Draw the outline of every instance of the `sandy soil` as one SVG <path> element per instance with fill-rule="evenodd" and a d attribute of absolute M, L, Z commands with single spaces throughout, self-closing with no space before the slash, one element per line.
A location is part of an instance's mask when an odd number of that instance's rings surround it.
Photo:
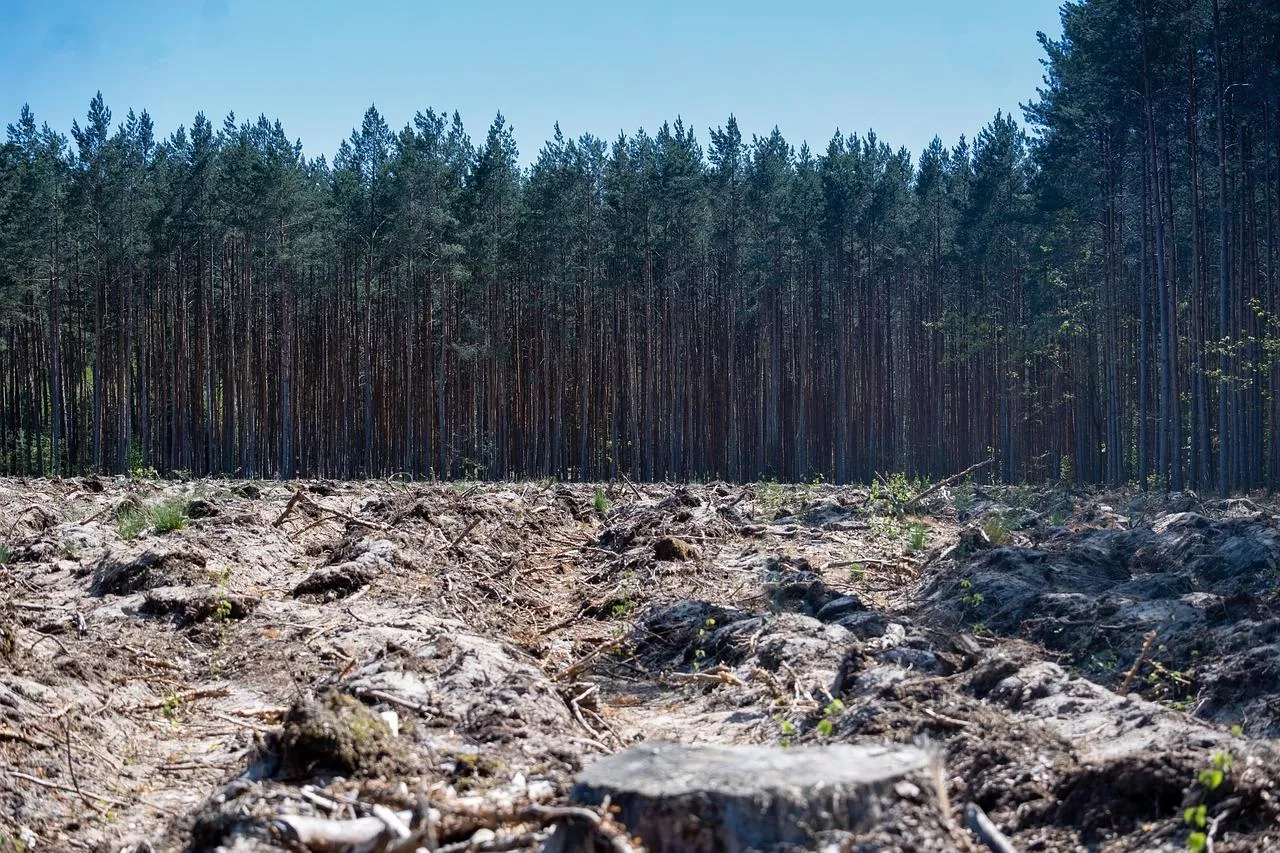
<path fill-rule="evenodd" d="M 914 507 L 902 486 L 640 485 L 185 482 L 90 479 L 0 481 L 0 850 L 321 849 L 306 837 L 317 826 L 376 827 L 374 849 L 536 849 L 566 811 L 573 774 L 596 759 L 644 739 L 729 743 L 915 742 L 935 751 L 943 791 L 907 791 L 872 833 L 813 842 L 846 850 L 985 850 L 964 825 L 964 806 L 979 805 L 1020 850 L 1184 850 L 1197 830 L 1218 850 L 1261 850 L 1280 843 L 1273 739 L 1280 730 L 1280 532 L 1275 507 L 1262 502 L 1024 489 L 951 488 Z M 598 814 L 599 836 L 617 849 L 627 845 L 625 828 Z"/>

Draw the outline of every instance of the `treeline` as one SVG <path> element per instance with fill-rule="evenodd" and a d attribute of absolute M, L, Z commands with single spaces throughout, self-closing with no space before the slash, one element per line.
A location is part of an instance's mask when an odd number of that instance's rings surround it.
<path fill-rule="evenodd" d="M 241 476 L 518 476 L 865 480 L 889 470 L 936 477 L 994 452 L 1001 477 L 1236 489 L 1280 482 L 1280 281 L 1280 6 L 1266 0 L 1088 0 L 1063 6 L 1063 38 L 1045 39 L 1046 85 L 1025 109 L 1031 134 L 1000 113 L 969 142 L 931 144 L 917 159 L 873 135 L 836 135 L 822 152 L 791 146 L 779 132 L 745 141 L 732 118 L 702 141 L 679 121 L 612 140 L 554 137 L 525 170 L 501 115 L 475 144 L 457 116 L 426 110 L 397 132 L 372 108 L 332 160 L 306 158 L 278 122 L 195 121 L 160 140 L 145 111 L 116 124 L 100 94 L 67 139 L 23 109 L 0 152 L 0 472 L 40 474 L 149 467 Z"/>

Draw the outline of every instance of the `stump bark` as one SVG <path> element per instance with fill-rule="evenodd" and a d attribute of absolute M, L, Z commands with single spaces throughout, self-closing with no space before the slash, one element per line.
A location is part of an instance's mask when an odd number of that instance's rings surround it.
<path fill-rule="evenodd" d="M 652 853 L 700 853 L 797 849 L 812 849 L 816 834 L 829 831 L 863 832 L 875 826 L 885 805 L 898 798 L 894 785 L 912 778 L 921 784 L 903 787 L 919 793 L 931 759 L 922 750 L 903 746 L 835 746 L 800 748 L 690 746 L 658 742 L 636 746 L 597 762 L 578 775 L 570 798 L 582 805 L 599 805 L 608 797 L 616 819 Z M 590 849 L 592 845 L 582 829 L 567 824 L 559 827 L 544 849 L 556 853 Z"/>

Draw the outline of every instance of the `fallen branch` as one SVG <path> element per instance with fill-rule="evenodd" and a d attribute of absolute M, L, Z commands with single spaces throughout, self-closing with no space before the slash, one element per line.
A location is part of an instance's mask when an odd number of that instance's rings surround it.
<path fill-rule="evenodd" d="M 619 475 L 623 481 L 627 484 L 638 499 L 643 500 L 643 495 L 632 481 L 623 472 L 619 471 Z"/>
<path fill-rule="evenodd" d="M 970 801 L 965 808 L 966 823 L 971 831 L 981 839 L 993 853 L 1016 853 L 1016 850 L 1008 838 L 998 829 L 981 808 Z"/>
<path fill-rule="evenodd" d="M 569 666 L 553 677 L 552 681 L 558 681 L 573 677 L 596 659 L 618 647 L 618 641 L 611 640 Z"/>
<path fill-rule="evenodd" d="M 224 687 L 191 690 L 181 694 L 175 694 L 165 698 L 140 704 L 138 708 L 142 710 L 155 710 L 163 707 L 168 703 L 176 702 L 180 705 L 200 699 L 209 698 L 223 698 L 229 695 L 229 690 Z"/>
<path fill-rule="evenodd" d="M 908 510 L 929 496 L 941 489 L 954 484 L 962 480 L 967 476 L 994 463 L 995 459 L 992 457 L 975 464 L 956 474 L 950 476 L 921 492 L 903 505 L 903 511 Z"/>
<path fill-rule="evenodd" d="M 85 796 L 72 787 L 53 782 L 13 770 L 4 770 L 9 776 L 27 781 L 42 787 L 80 796 Z M 130 807 L 135 804 L 103 794 L 94 792 L 88 792 L 87 797 L 122 807 Z"/>
<path fill-rule="evenodd" d="M 480 522 L 480 518 L 473 518 L 467 527 L 454 539 L 450 543 L 446 550 L 450 551 L 455 550 L 462 541 Z"/>
<path fill-rule="evenodd" d="M 273 527 L 279 528 L 292 512 L 302 496 L 302 488 L 298 487 L 294 491 L 285 508 L 273 523 Z"/>
<path fill-rule="evenodd" d="M 52 742 L 44 741 L 8 728 L 0 728 L 0 740 L 6 740 L 24 743 L 31 747 L 39 749 L 47 749 L 55 745 Z"/>

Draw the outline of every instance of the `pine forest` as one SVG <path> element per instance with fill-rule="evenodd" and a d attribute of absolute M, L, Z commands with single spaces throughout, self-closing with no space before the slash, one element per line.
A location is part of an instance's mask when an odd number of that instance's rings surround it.
<path fill-rule="evenodd" d="M 456 113 L 425 108 L 398 130 L 373 106 L 332 157 L 311 156 L 272 118 L 212 120 L 202 114 L 163 137 L 144 109 L 119 115 L 97 94 L 66 136 L 22 106 L 0 150 L 0 473 L 38 475 L 146 469 L 257 478 L 329 477 L 806 480 L 865 482 L 884 471 L 936 479 L 992 455 L 1001 482 L 1048 481 L 1230 491 L 1280 484 L 1280 6 L 1270 0 L 1080 0 L 1063 6 L 1061 38 L 1041 37 L 1045 80 L 1016 116 L 997 114 L 970 138 L 932 144 L 917 154 L 869 132 L 837 131 L 823 147 L 792 144 L 779 130 L 746 139 L 732 116 L 708 131 L 679 120 L 613 138 L 553 136 L 524 167 L 503 116 L 474 138 Z"/>

